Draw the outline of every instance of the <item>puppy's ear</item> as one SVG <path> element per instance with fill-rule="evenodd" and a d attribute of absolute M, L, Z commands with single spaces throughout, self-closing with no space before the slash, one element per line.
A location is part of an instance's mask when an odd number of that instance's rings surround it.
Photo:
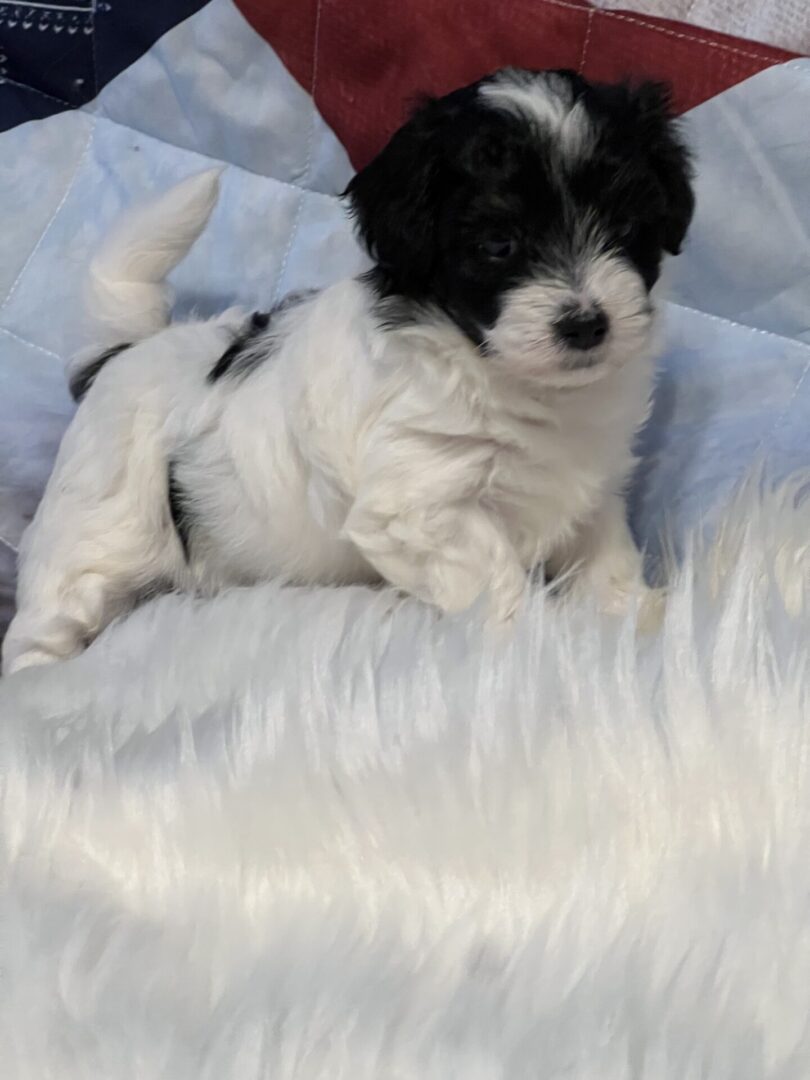
<path fill-rule="evenodd" d="M 631 90 L 631 101 L 641 146 L 656 177 L 664 196 L 663 230 L 662 235 L 664 249 L 673 254 L 678 254 L 693 216 L 695 202 L 692 184 L 693 173 L 690 154 L 680 135 L 672 106 L 670 89 L 665 83 L 645 82 Z"/>
<path fill-rule="evenodd" d="M 397 131 L 381 152 L 352 179 L 345 192 L 362 239 L 369 253 L 392 277 L 397 286 L 407 289 L 414 287 L 429 274 L 434 260 L 436 225 L 443 152 L 439 135 L 441 127 L 441 103 L 430 99 L 421 104 L 407 123 Z"/>

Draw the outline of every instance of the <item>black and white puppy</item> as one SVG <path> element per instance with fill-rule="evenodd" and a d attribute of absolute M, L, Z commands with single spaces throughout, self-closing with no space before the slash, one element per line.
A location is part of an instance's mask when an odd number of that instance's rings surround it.
<path fill-rule="evenodd" d="M 508 620 L 519 606 L 528 570 L 541 560 L 554 573 L 566 568 L 610 609 L 644 593 L 640 561 L 626 523 L 623 491 L 633 464 L 633 438 L 648 413 L 651 391 L 655 285 L 664 253 L 678 253 L 694 210 L 688 157 L 661 86 L 592 85 L 573 73 L 505 70 L 421 107 L 348 187 L 350 206 L 375 265 L 372 271 L 258 316 L 231 311 L 210 322 L 168 325 L 169 297 L 163 280 L 203 229 L 217 198 L 217 173 L 193 177 L 124 221 L 91 265 L 90 310 L 112 347 L 73 362 L 71 387 L 82 400 L 21 553 L 17 614 L 3 646 L 6 672 L 73 655 L 154 583 L 199 592 L 274 578 L 305 584 L 384 580 L 451 613 L 487 594 L 492 619 Z"/>

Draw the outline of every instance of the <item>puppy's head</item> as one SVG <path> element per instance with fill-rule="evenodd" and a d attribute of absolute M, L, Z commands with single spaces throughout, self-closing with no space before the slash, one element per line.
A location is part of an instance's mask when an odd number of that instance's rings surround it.
<path fill-rule="evenodd" d="M 363 241 L 378 265 L 378 280 L 385 292 L 438 306 L 503 370 L 551 385 L 574 386 L 595 379 L 648 348 L 653 309 L 649 293 L 658 277 L 663 254 L 679 252 L 694 209 L 689 158 L 672 117 L 666 88 L 649 82 L 637 86 L 592 84 L 570 71 L 537 73 L 507 69 L 447 96 L 424 103 L 381 152 L 349 185 L 348 193 Z"/>

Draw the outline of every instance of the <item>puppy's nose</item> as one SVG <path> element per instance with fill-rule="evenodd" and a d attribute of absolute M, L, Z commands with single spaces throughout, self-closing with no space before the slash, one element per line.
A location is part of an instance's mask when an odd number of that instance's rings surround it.
<path fill-rule="evenodd" d="M 558 337 L 568 348 L 584 351 L 597 347 L 607 336 L 609 326 L 609 319 L 601 307 L 587 310 L 577 310 L 565 313 L 555 324 L 555 330 Z"/>

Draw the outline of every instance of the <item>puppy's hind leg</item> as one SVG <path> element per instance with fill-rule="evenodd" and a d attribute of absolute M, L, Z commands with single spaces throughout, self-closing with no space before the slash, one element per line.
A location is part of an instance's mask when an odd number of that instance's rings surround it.
<path fill-rule="evenodd" d="M 23 668 L 69 658 L 81 652 L 110 621 L 127 610 L 141 590 L 158 580 L 175 582 L 182 553 L 168 515 L 166 466 L 155 442 L 133 454 L 130 441 L 96 445 L 94 428 L 69 430 L 37 513 L 24 538 L 20 553 L 16 612 L 3 643 L 3 675 Z"/>
<path fill-rule="evenodd" d="M 113 586 L 110 578 L 102 570 L 90 571 L 66 565 L 52 567 L 50 581 L 19 589 L 20 607 L 10 626 L 3 645 L 3 674 L 10 674 L 24 668 L 69 658 L 79 653 L 108 622 L 126 609 L 129 592 L 121 581 Z"/>
<path fill-rule="evenodd" d="M 42 532 L 54 532 L 35 519 L 30 540 L 23 547 L 17 597 L 18 609 L 3 643 L 3 674 L 8 674 L 26 667 L 57 661 L 77 655 L 114 619 L 131 608 L 138 595 L 155 582 L 173 581 L 174 576 L 165 552 L 178 542 L 167 532 L 160 538 L 148 534 L 135 517 L 116 514 L 116 522 L 88 507 L 81 520 L 59 530 L 55 540 L 56 550 L 49 551 L 44 560 L 37 559 L 44 546 Z"/>

